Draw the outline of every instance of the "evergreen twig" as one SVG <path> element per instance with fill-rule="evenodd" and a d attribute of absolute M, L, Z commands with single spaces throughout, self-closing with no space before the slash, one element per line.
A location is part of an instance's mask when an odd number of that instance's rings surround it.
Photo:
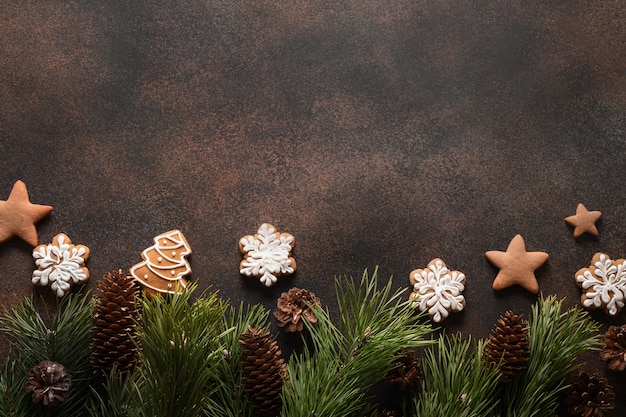
<path fill-rule="evenodd" d="M 293 355 L 287 367 L 289 379 L 283 390 L 283 409 L 281 415 L 285 417 L 340 416 L 367 415 L 370 407 L 366 400 L 369 388 L 375 383 L 383 379 L 389 367 L 399 356 L 403 350 L 429 344 L 423 337 L 432 330 L 430 324 L 422 323 L 422 316 L 411 309 L 409 302 L 401 299 L 404 290 L 391 292 L 392 279 L 382 288 L 378 287 L 377 269 L 370 278 L 366 270 L 359 284 L 349 277 L 335 279 L 340 311 L 341 327 L 336 327 L 330 319 L 328 311 L 318 306 L 311 306 L 319 320 L 316 324 L 306 323 L 311 340 L 302 353 Z"/>
<path fill-rule="evenodd" d="M 431 348 L 426 351 L 422 362 L 423 380 L 420 395 L 415 398 L 406 414 L 422 417 L 483 417 L 488 415 L 498 403 L 493 399 L 497 390 L 499 377 L 498 368 L 488 368 L 484 366 L 481 354 L 485 344 L 484 340 L 463 340 L 460 335 L 448 336 L 444 335 L 439 338 L 436 348 Z"/>
<path fill-rule="evenodd" d="M 11 416 L 22 417 L 43 416 L 41 417 L 57 416 L 62 417 L 79 415 L 90 395 L 90 385 L 94 375 L 89 360 L 90 353 L 89 336 L 93 323 L 92 315 L 94 303 L 88 293 L 74 293 L 57 300 L 58 304 L 52 318 L 50 327 L 35 308 L 32 298 L 27 298 L 20 304 L 4 312 L 0 320 L 0 330 L 9 336 L 10 350 L 3 372 L 2 384 L 6 390 L 3 394 Z M 40 404 L 33 404 L 30 395 L 23 390 L 26 372 L 44 360 L 50 360 L 63 364 L 72 377 L 72 385 L 67 398 L 60 404 L 54 407 L 46 407 Z"/>
<path fill-rule="evenodd" d="M 562 311 L 563 300 L 558 300 L 553 296 L 540 298 L 532 308 L 532 316 L 530 322 L 530 356 L 526 371 L 513 381 L 504 387 L 501 416 L 506 417 L 542 417 L 555 415 L 558 407 L 559 394 L 567 387 L 566 377 L 578 367 L 576 359 L 587 350 L 597 348 L 599 336 L 598 325 L 591 320 L 587 312 L 575 307 Z"/>
<path fill-rule="evenodd" d="M 237 308 L 231 307 L 224 319 L 224 328 L 232 330 L 224 333 L 222 340 L 224 351 L 221 359 L 215 371 L 214 377 L 217 387 L 209 402 L 207 415 L 214 417 L 252 417 L 254 413 L 252 408 L 248 404 L 245 398 L 240 370 L 241 348 L 239 341 L 242 334 L 248 330 L 248 326 L 255 328 L 267 328 L 269 311 L 260 305 L 246 306 L 242 303 Z"/>
<path fill-rule="evenodd" d="M 223 353 L 223 348 L 219 340 L 223 335 L 223 317 L 227 305 L 218 298 L 216 293 L 206 291 L 191 304 L 190 297 L 196 286 L 192 285 L 182 293 L 165 297 L 153 296 L 142 300 L 143 309 L 142 326 L 139 332 L 139 339 L 142 347 L 136 383 L 141 402 L 133 408 L 131 416 L 148 417 L 196 417 L 208 406 L 209 398 L 215 386 L 212 376 Z"/>

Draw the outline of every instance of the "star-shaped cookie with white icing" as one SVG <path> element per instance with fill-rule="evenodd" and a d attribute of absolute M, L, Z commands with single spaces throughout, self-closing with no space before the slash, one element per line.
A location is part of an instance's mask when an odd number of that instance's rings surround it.
<path fill-rule="evenodd" d="M 492 285 L 493 290 L 500 290 L 515 285 L 519 285 L 535 295 L 539 292 L 539 286 L 534 271 L 542 265 L 548 260 L 549 255 L 544 252 L 527 252 L 524 240 L 522 236 L 518 234 L 512 239 L 507 248 L 506 252 L 498 251 L 487 251 L 485 254 L 486 258 L 494 265 L 500 269 Z"/>

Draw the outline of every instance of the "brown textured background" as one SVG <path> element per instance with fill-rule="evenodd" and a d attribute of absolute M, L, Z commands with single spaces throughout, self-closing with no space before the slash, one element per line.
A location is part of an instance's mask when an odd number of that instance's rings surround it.
<path fill-rule="evenodd" d="M 90 289 L 107 270 L 134 265 L 155 235 L 177 227 L 183 231 L 192 247 L 193 277 L 202 289 L 211 286 L 226 298 L 274 307 L 276 298 L 293 285 L 311 289 L 327 304 L 334 307 L 333 276 L 346 272 L 356 276 L 378 265 L 381 278 L 393 275 L 395 287 L 408 287 L 408 273 L 436 256 L 467 275 L 467 310 L 444 321 L 442 328 L 484 338 L 505 309 L 527 313 L 537 298 L 516 287 L 495 293 L 489 288 L 497 270 L 484 259 L 485 250 L 504 250 L 515 233 L 523 234 L 529 250 L 548 251 L 551 260 L 536 273 L 543 293 L 566 297 L 566 306 L 577 305 L 580 294 L 572 276 L 600 250 L 615 258 L 626 258 L 626 8 L 620 0 L 506 1 L 272 1 L 268 0 L 162 1 L 48 1 L 0 0 L 0 199 L 5 199 L 18 178 L 26 182 L 33 203 L 54 205 L 54 212 L 37 226 L 42 244 L 61 232 L 92 249 Z M 255 232 L 263 221 L 295 235 L 298 272 L 269 289 L 238 274 L 238 238 Z M 50 289 L 33 288 L 29 281 L 34 265 L 28 245 L 15 239 L 0 246 L 0 303 L 8 307 L 32 293 L 54 306 Z M 600 237 L 574 239 L 563 218 L 574 213 L 577 202 L 604 213 L 599 225 Z M 626 414 L 626 375 L 607 372 L 597 354 L 590 354 L 584 369 L 607 374 L 617 393 L 616 416 Z M 592 314 L 605 327 L 624 323 L 624 311 L 616 318 Z M 281 335 L 279 339 L 287 350 L 294 339 Z"/>

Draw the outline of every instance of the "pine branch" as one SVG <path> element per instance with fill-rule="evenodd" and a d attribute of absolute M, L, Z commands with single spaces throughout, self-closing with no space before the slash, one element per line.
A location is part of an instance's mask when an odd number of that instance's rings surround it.
<path fill-rule="evenodd" d="M 212 382 L 212 375 L 223 353 L 223 348 L 220 342 L 223 329 L 223 316 L 227 306 L 213 293 L 205 292 L 190 305 L 190 296 L 196 286 L 192 285 L 182 293 L 166 297 L 154 296 L 143 300 L 143 317 L 139 337 L 142 348 L 138 370 L 137 389 L 143 402 L 134 407 L 140 417 L 197 417 L 198 413 L 207 407 L 210 395 L 215 386 Z"/>
<path fill-rule="evenodd" d="M 1 331 L 7 334 L 10 344 L 10 352 L 3 371 L 3 380 L 8 392 L 6 400 L 15 416 L 23 417 L 40 416 L 71 416 L 80 415 L 90 395 L 90 384 L 94 375 L 89 360 L 91 352 L 89 344 L 89 333 L 93 324 L 92 312 L 94 304 L 88 293 L 84 294 L 77 293 L 67 295 L 58 301 L 57 307 L 49 327 L 35 308 L 32 299 L 26 298 L 22 303 L 8 311 L 0 318 Z M 63 364 L 72 377 L 72 385 L 67 398 L 59 406 L 47 407 L 33 403 L 29 394 L 24 391 L 24 379 L 28 370 L 44 360 L 50 360 Z"/>
<path fill-rule="evenodd" d="M 575 307 L 562 312 L 562 300 L 557 300 L 553 295 L 546 298 L 540 297 L 539 302 L 532 307 L 532 317 L 530 321 L 530 356 L 526 371 L 521 376 L 505 386 L 503 393 L 503 409 L 501 415 L 505 417 L 543 417 L 556 414 L 558 403 L 558 396 L 567 386 L 566 377 L 577 368 L 576 359 L 587 350 L 597 348 L 598 342 L 598 325 L 591 320 L 587 313 Z"/>
<path fill-rule="evenodd" d="M 403 350 L 429 344 L 423 338 L 431 329 L 430 324 L 422 323 L 422 316 L 412 310 L 408 301 L 401 300 L 403 290 L 391 293 L 391 278 L 384 287 L 378 288 L 376 270 L 370 279 L 366 271 L 358 285 L 350 278 L 335 279 L 340 311 L 340 328 L 336 327 L 330 319 L 328 311 L 317 306 L 311 306 L 319 320 L 316 324 L 305 322 L 310 336 L 310 341 L 303 352 L 292 357 L 287 367 L 289 380 L 283 391 L 283 404 L 282 417 L 349 416 L 368 415 L 367 391 L 375 383 L 383 379 L 389 367 L 401 354 Z"/>
<path fill-rule="evenodd" d="M 436 350 L 432 348 L 427 350 L 422 362 L 422 369 L 424 377 L 422 384 L 422 392 L 415 400 L 406 414 L 422 417 L 483 417 L 488 415 L 498 403 L 493 398 L 497 389 L 499 376 L 497 368 L 491 369 L 484 366 L 481 354 L 484 347 L 485 341 L 462 340 L 459 334 L 449 337 L 444 335 L 439 338 Z"/>
<path fill-rule="evenodd" d="M 253 409 L 249 406 L 245 398 L 241 376 L 240 362 L 241 356 L 241 346 L 239 342 L 242 334 L 248 330 L 248 326 L 255 328 L 267 328 L 269 311 L 260 305 L 246 306 L 242 303 L 238 308 L 230 308 L 224 319 L 224 329 L 229 330 L 225 332 L 222 338 L 222 343 L 224 347 L 224 352 L 215 371 L 214 378 L 217 388 L 215 394 L 211 396 L 208 407 L 208 415 L 215 417 L 250 417 L 254 415 Z"/>

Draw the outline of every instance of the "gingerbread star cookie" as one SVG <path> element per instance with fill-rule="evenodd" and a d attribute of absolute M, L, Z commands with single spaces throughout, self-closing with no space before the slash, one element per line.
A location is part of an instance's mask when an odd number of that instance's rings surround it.
<path fill-rule="evenodd" d="M 576 210 L 576 214 L 565 218 L 566 223 L 574 227 L 573 235 L 576 239 L 585 233 L 588 233 L 594 236 L 598 236 L 598 231 L 595 224 L 603 214 L 599 211 L 590 211 L 581 203 L 579 203 Z"/>
<path fill-rule="evenodd" d="M 35 224 L 51 212 L 53 207 L 45 205 L 32 204 L 29 199 L 28 192 L 25 183 L 18 180 L 14 185 L 9 197 L 6 201 L 0 201 L 0 243 L 6 242 L 14 236 L 18 236 L 33 247 L 38 245 L 38 236 Z"/>
<path fill-rule="evenodd" d="M 539 287 L 534 272 L 538 268 L 548 260 L 549 255 L 544 252 L 527 252 L 524 240 L 522 236 L 518 234 L 511 241 L 506 252 L 498 251 L 487 251 L 485 254 L 486 258 L 494 265 L 500 269 L 492 285 L 493 290 L 500 290 L 517 284 L 534 294 L 539 293 Z"/>

